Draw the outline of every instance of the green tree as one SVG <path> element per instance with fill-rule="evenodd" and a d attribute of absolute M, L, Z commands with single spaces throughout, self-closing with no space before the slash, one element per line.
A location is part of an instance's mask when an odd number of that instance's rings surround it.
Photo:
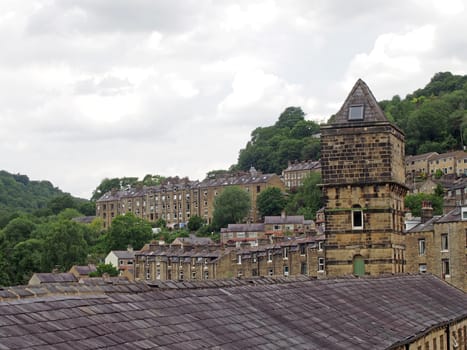
<path fill-rule="evenodd" d="M 71 195 L 66 193 L 66 194 L 61 195 L 54 198 L 50 200 L 47 206 L 53 213 L 53 214 L 57 214 L 63 210 L 69 208 L 73 208 L 74 210 L 77 206 L 75 200 Z"/>
<path fill-rule="evenodd" d="M 300 107 L 287 107 L 281 114 L 279 117 L 278 121 L 276 122 L 275 126 L 279 128 L 286 128 L 291 129 L 295 127 L 297 123 L 304 120 L 305 113 L 304 113 Z"/>
<path fill-rule="evenodd" d="M 9 222 L 7 226 L 3 230 L 3 234 L 5 240 L 9 246 L 13 246 L 22 241 L 26 240 L 30 238 L 32 233 L 36 227 L 36 223 L 31 220 L 31 218 L 26 216 L 27 215 L 22 215 L 22 216 L 15 218 Z"/>
<path fill-rule="evenodd" d="M 129 245 L 135 249 L 140 249 L 152 239 L 152 229 L 151 225 L 148 221 L 141 219 L 130 213 L 129 214 L 117 216 L 113 221 L 111 226 L 107 232 L 107 247 L 108 251 L 113 250 L 121 250 L 126 249 Z"/>
<path fill-rule="evenodd" d="M 406 208 L 409 209 L 414 216 L 421 216 L 421 211 L 423 201 L 428 201 L 432 203 L 433 213 L 435 215 L 441 215 L 443 211 L 443 197 L 435 194 L 418 193 L 420 194 L 406 195 L 404 203 Z"/>
<path fill-rule="evenodd" d="M 89 274 L 90 277 L 100 277 L 104 275 L 105 274 L 107 274 L 112 277 L 120 275 L 118 269 L 111 264 L 100 264 L 96 267 L 96 271 Z"/>
<path fill-rule="evenodd" d="M 275 187 L 270 187 L 258 194 L 257 200 L 257 207 L 261 217 L 267 216 L 271 216 L 280 215 L 284 209 L 286 205 L 286 199 L 284 195 L 279 188 Z"/>
<path fill-rule="evenodd" d="M 145 186 L 153 186 L 160 185 L 165 179 L 165 177 L 158 175 L 146 174 L 148 175 L 145 175 L 142 181 L 142 184 Z"/>
<path fill-rule="evenodd" d="M 310 173 L 304 180 L 302 186 L 298 187 L 295 193 L 292 193 L 286 208 L 286 213 L 293 215 L 303 215 L 307 219 L 315 219 L 316 212 L 324 205 L 321 188 L 318 186 L 321 182 L 321 176 L 317 173 Z"/>
<path fill-rule="evenodd" d="M 71 220 L 71 219 L 82 216 L 82 215 L 77 209 L 71 208 L 67 208 L 63 210 L 57 215 L 58 217 L 58 218 Z"/>
<path fill-rule="evenodd" d="M 77 205 L 77 210 L 82 214 L 86 216 L 92 216 L 96 214 L 96 206 L 95 202 L 87 201 L 83 201 Z"/>
<path fill-rule="evenodd" d="M 13 268 L 10 272 L 10 280 L 12 284 L 27 284 L 33 273 L 41 271 L 43 255 L 46 250 L 44 246 L 45 242 L 43 240 L 31 238 L 27 240 L 20 242 L 14 246 L 11 256 L 10 263 Z"/>
<path fill-rule="evenodd" d="M 188 222 L 187 226 L 190 232 L 191 231 L 196 231 L 200 229 L 205 223 L 205 220 L 199 216 L 198 215 L 195 215 L 191 216 Z"/>
<path fill-rule="evenodd" d="M 155 223 L 155 227 L 160 228 L 162 229 L 167 227 L 167 224 L 165 220 L 161 218 L 159 218 Z"/>
<path fill-rule="evenodd" d="M 106 193 L 112 190 L 113 189 L 117 189 L 118 191 L 121 187 L 121 180 L 118 178 L 114 178 L 110 179 L 105 177 L 93 192 L 91 199 L 93 201 L 95 201 L 100 198 Z"/>
<path fill-rule="evenodd" d="M 75 264 L 81 265 L 85 263 L 88 252 L 88 246 L 85 238 L 85 226 L 69 220 L 63 219 L 56 219 L 43 224 L 38 225 L 37 229 L 33 233 L 32 237 L 44 241 L 41 259 L 41 271 L 49 271 L 58 266 L 63 272 L 69 269 Z"/>
<path fill-rule="evenodd" d="M 239 187 L 232 186 L 234 187 L 227 187 L 215 198 L 213 216 L 213 225 L 217 230 L 228 225 L 230 223 L 239 223 L 247 217 L 251 207 L 250 195 Z"/>

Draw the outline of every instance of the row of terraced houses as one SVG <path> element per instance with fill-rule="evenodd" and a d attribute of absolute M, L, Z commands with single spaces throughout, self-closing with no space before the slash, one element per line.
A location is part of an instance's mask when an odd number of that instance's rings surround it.
<path fill-rule="evenodd" d="M 270 275 L 270 265 L 274 275 L 304 274 L 318 277 L 352 275 L 371 275 L 427 272 L 432 273 L 463 290 L 467 290 L 467 210 L 457 205 L 442 216 L 434 217 L 426 204 L 424 219 L 414 227 L 406 228 L 404 199 L 408 189 L 406 184 L 405 141 L 403 131 L 389 122 L 366 84 L 359 79 L 332 124 L 321 127 L 321 162 L 322 188 L 325 205 L 322 212 L 324 233 L 322 255 L 316 247 L 316 239 L 321 238 L 317 231 L 299 238 L 310 240 L 300 243 L 287 237 L 281 241 L 270 238 L 266 245 L 245 245 L 237 240 L 257 239 L 261 234 L 242 227 L 238 233 L 228 227 L 226 242 L 235 243 L 235 247 L 206 252 L 173 250 L 155 245 L 143 250 L 136 260 L 136 277 L 140 279 L 180 279 L 183 271 L 183 279 L 195 279 Z M 186 223 L 190 215 L 198 215 L 211 222 L 214 198 L 227 186 L 240 186 L 250 193 L 253 205 L 248 221 L 255 224 L 259 219 L 255 204 L 257 195 L 270 186 L 285 187 L 280 177 L 274 174 L 264 175 L 251 169 L 250 173 L 234 177 L 220 177 L 198 182 L 181 181 L 152 188 L 134 189 L 107 194 L 98 201 L 98 212 L 108 226 L 113 216 L 130 212 L 153 221 L 162 217 L 171 225 Z M 198 261 L 192 254 L 201 254 L 202 259 Z M 278 260 L 268 258 L 270 251 Z M 290 261 L 301 262 L 292 266 Z"/>

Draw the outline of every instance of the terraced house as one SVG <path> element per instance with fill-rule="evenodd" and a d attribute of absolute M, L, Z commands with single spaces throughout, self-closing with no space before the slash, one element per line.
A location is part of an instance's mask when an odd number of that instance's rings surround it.
<path fill-rule="evenodd" d="M 303 275 L 317 278 L 325 276 L 324 235 L 319 236 L 296 237 L 258 246 L 247 246 L 239 248 L 234 247 L 206 246 L 198 246 L 184 247 L 153 244 L 148 244 L 140 251 L 135 253 L 135 280 L 180 280 L 185 281 L 215 279 L 222 279 L 238 277 L 275 276 L 292 276 Z"/>
<path fill-rule="evenodd" d="M 234 175 L 224 175 L 206 179 L 201 182 L 197 181 L 191 181 L 187 178 L 172 178 L 159 186 L 144 187 L 110 191 L 102 196 L 96 203 L 96 215 L 104 220 L 104 227 L 109 227 L 112 221 L 116 216 L 131 212 L 138 217 L 154 222 L 160 219 L 164 219 L 169 227 L 184 227 L 192 216 L 196 215 L 205 219 L 207 223 L 211 223 L 213 214 L 215 197 L 221 193 L 225 187 L 238 186 L 250 194 L 252 208 L 246 221 L 255 222 L 259 220 L 256 204 L 256 199 L 259 193 L 269 187 L 277 187 L 284 191 L 284 185 L 279 176 L 275 174 L 263 174 L 251 168 L 249 172 L 241 173 Z"/>

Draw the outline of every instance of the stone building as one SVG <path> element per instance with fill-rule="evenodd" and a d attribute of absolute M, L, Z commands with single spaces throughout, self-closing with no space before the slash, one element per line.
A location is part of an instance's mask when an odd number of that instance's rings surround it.
<path fill-rule="evenodd" d="M 312 173 L 321 173 L 321 165 L 319 160 L 315 161 L 311 160 L 304 161 L 288 162 L 288 167 L 283 170 L 282 174 L 285 185 L 287 189 L 293 189 L 297 187 L 302 186 L 304 179 Z"/>
<path fill-rule="evenodd" d="M 445 175 L 450 175 L 461 176 L 467 173 L 467 153 L 463 151 L 456 151 L 435 155 L 429 159 L 429 175 L 435 175 L 438 171 Z"/>
<path fill-rule="evenodd" d="M 456 207 L 467 206 L 467 178 L 461 178 L 455 182 L 445 191 L 445 195 L 443 199 L 444 203 L 443 210 L 445 214 L 449 212 Z"/>
<path fill-rule="evenodd" d="M 317 277 L 325 277 L 325 265 L 323 244 L 324 236 L 297 237 L 279 240 L 273 243 L 259 246 L 246 246 L 239 248 L 230 247 L 222 248 L 218 246 L 201 246 L 184 249 L 177 247 L 152 244 L 148 245 L 136 254 L 135 275 L 135 280 L 188 280 L 221 279 L 238 277 L 275 276 L 290 276 L 303 275 Z"/>
<path fill-rule="evenodd" d="M 416 177 L 430 174 L 429 167 L 429 160 L 438 155 L 440 155 L 436 152 L 431 152 L 417 155 L 407 155 L 405 159 L 406 171 L 406 175 L 409 177 Z"/>
<path fill-rule="evenodd" d="M 248 244 L 252 246 L 257 246 L 261 240 L 265 240 L 266 238 L 264 231 L 264 223 L 248 223 L 246 224 L 228 224 L 227 228 L 221 228 L 220 238 L 221 244 L 235 244 L 237 248 L 241 245 Z"/>
<path fill-rule="evenodd" d="M 323 196 L 325 201 L 326 270 L 329 275 L 366 274 L 397 273 L 404 271 L 405 250 L 403 238 L 404 218 L 404 199 L 407 189 L 405 185 L 404 142 L 404 134 L 399 128 L 389 122 L 368 87 L 362 80 L 358 80 L 331 124 L 321 128 L 321 163 Z"/>
<path fill-rule="evenodd" d="M 252 168 L 249 172 L 232 175 L 220 175 L 216 177 L 206 179 L 201 182 L 197 181 L 191 181 L 186 178 L 172 178 L 158 186 L 132 188 L 118 191 L 111 191 L 103 195 L 96 203 L 96 216 L 103 219 L 104 227 L 109 227 L 113 219 L 117 216 L 131 212 L 138 217 L 154 222 L 160 219 L 165 220 L 168 226 L 174 228 L 184 227 L 192 216 L 196 215 L 205 219 L 208 224 L 212 221 L 215 197 L 221 193 L 225 187 L 238 186 L 250 194 L 251 202 L 251 209 L 246 221 L 255 222 L 260 218 L 256 206 L 256 199 L 259 193 L 269 187 L 277 187 L 284 191 L 284 185 L 279 176 L 275 174 L 263 174 Z"/>
<path fill-rule="evenodd" d="M 408 230 L 405 235 L 406 252 L 407 260 L 406 271 L 410 273 L 430 273 L 439 277 L 449 283 L 467 292 L 467 207 L 456 207 L 448 213 L 441 216 L 432 217 L 432 209 L 430 204 L 426 201 L 422 210 L 423 211 L 421 223 Z"/>

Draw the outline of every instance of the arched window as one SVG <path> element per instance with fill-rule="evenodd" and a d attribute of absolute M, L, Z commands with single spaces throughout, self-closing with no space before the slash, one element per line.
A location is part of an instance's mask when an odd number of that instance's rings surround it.
<path fill-rule="evenodd" d="M 363 257 L 360 255 L 356 255 L 353 259 L 353 274 L 357 276 L 361 276 L 365 275 L 365 263 Z"/>
<path fill-rule="evenodd" d="M 352 208 L 352 229 L 355 230 L 362 230 L 363 228 L 363 213 L 362 209 L 360 205 L 354 205 Z"/>

